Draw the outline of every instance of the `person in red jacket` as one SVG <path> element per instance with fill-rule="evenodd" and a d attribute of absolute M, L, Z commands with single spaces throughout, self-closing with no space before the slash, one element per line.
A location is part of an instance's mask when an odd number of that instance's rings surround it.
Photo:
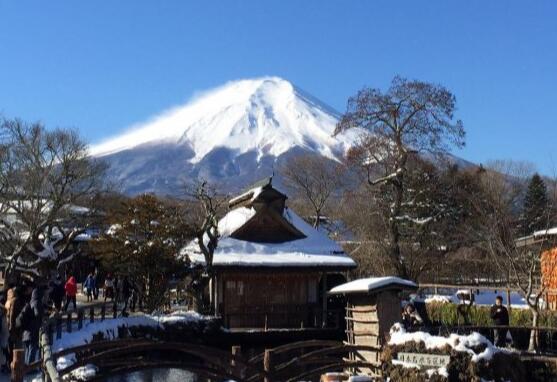
<path fill-rule="evenodd" d="M 70 302 L 74 303 L 73 304 L 74 310 L 77 310 L 76 305 L 77 284 L 75 278 L 71 275 L 65 285 L 66 301 L 64 309 L 64 311 L 66 311 Z"/>

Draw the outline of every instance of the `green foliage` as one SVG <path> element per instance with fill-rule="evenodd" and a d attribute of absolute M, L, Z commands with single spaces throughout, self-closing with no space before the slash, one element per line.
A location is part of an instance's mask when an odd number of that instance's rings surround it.
<path fill-rule="evenodd" d="M 523 210 L 521 222 L 523 234 L 527 235 L 537 230 L 547 229 L 549 225 L 548 216 L 549 218 L 549 203 L 547 193 L 547 188 L 541 176 L 537 174 L 534 174 L 531 179 L 524 200 Z"/>
<path fill-rule="evenodd" d="M 106 218 L 106 223 L 111 228 L 96 241 L 94 250 L 104 269 L 110 273 L 115 273 L 119 276 L 127 276 L 136 287 L 147 310 L 154 310 L 164 305 L 171 279 L 177 279 L 184 276 L 188 265 L 179 255 L 179 251 L 187 241 L 192 239 L 194 234 L 193 229 L 185 218 L 186 214 L 179 206 L 162 201 L 151 195 L 143 195 L 132 199 L 126 200 L 114 209 Z"/>
<path fill-rule="evenodd" d="M 430 303 L 426 305 L 427 315 L 432 324 L 436 326 L 455 326 L 464 324 L 464 319 L 458 311 L 458 305 L 445 303 Z M 492 325 L 489 306 L 471 306 L 468 311 L 469 325 L 478 326 L 488 326 Z M 514 308 L 509 311 L 510 326 L 531 326 L 532 322 L 532 314 L 530 309 L 522 309 Z M 557 326 L 557 312 L 549 311 L 540 311 L 539 326 L 553 327 Z"/>

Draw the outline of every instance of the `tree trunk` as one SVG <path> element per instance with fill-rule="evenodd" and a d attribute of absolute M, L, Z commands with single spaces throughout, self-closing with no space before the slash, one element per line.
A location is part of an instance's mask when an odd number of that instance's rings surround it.
<path fill-rule="evenodd" d="M 393 206 L 391 210 L 390 220 L 390 224 L 389 224 L 391 240 L 390 247 L 390 255 L 399 276 L 403 278 L 408 278 L 408 273 L 406 267 L 401 258 L 399 221 L 397 218 L 399 217 L 403 200 L 403 190 L 402 175 L 399 175 L 399 179 L 393 184 L 394 194 Z"/>
<path fill-rule="evenodd" d="M 531 329 L 529 345 L 528 351 L 535 352 L 538 350 L 538 331 L 534 329 L 532 331 Z M 539 312 L 537 306 L 536 308 L 530 307 L 532 314 L 532 324 L 533 328 L 538 326 L 539 316 Z"/>

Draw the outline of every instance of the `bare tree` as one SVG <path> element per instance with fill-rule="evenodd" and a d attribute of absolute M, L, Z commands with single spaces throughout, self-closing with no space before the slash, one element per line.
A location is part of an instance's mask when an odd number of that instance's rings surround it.
<path fill-rule="evenodd" d="M 1 206 L 0 232 L 2 244 L 0 248 L 0 256 L 5 268 L 8 279 L 17 272 L 29 273 L 41 277 L 47 277 L 50 271 L 73 258 L 78 252 L 74 246 L 75 240 L 87 227 L 66 227 L 63 221 L 75 204 L 94 195 L 101 187 L 105 165 L 89 158 L 86 145 L 75 131 L 59 129 L 48 130 L 40 123 L 29 124 L 17 119 L 2 119 L 0 123 L 0 201 Z"/>
<path fill-rule="evenodd" d="M 408 276 L 401 247 L 401 222 L 408 221 L 423 225 L 425 220 L 403 215 L 402 209 L 407 189 L 406 175 L 412 154 L 417 153 L 436 155 L 445 155 L 451 146 L 463 147 L 465 134 L 461 120 L 454 121 L 455 96 L 443 86 L 395 77 L 386 93 L 378 89 L 364 88 L 348 100 L 347 110 L 337 126 L 336 133 L 353 128 L 358 128 L 367 132 L 351 155 L 365 170 L 368 186 L 385 186 L 392 197 L 388 211 L 389 239 L 388 255 L 395 266 L 398 274 L 404 277 Z"/>
<path fill-rule="evenodd" d="M 200 269 L 194 266 L 191 281 L 189 288 L 193 294 L 195 309 L 199 311 L 207 308 L 209 305 L 204 299 L 206 289 L 214 274 L 213 267 L 213 263 L 214 253 L 217 247 L 219 238 L 218 223 L 219 217 L 225 204 L 226 199 L 218 194 L 215 188 L 210 185 L 207 181 L 203 180 L 194 185 L 186 187 L 186 195 L 195 202 L 191 207 L 190 213 L 193 215 L 195 236 L 197 245 L 204 258 L 204 263 Z"/>
<path fill-rule="evenodd" d="M 519 162 L 502 161 L 493 163 L 485 170 L 480 173 L 483 189 L 483 197 L 473 199 L 477 216 L 477 223 L 471 226 L 479 244 L 490 254 L 493 261 L 501 271 L 501 277 L 506 278 L 509 286 L 519 289 L 524 295 L 529 308 L 532 314 L 532 327 L 538 327 L 541 301 L 549 285 L 542 279 L 541 256 L 545 248 L 555 247 L 557 236 L 543 235 L 543 231 L 529 237 L 517 238 L 520 234 L 519 213 L 520 204 L 526 187 L 528 177 L 531 173 L 531 165 Z M 557 261 L 550 257 L 545 264 L 544 274 L 553 275 L 557 268 Z M 538 340 L 536 331 L 532 330 L 530 338 L 529 349 L 533 351 L 538 348 Z M 553 209 L 547 208 L 545 219 L 547 231 L 549 223 L 553 220 Z"/>
<path fill-rule="evenodd" d="M 286 186 L 292 189 L 296 195 L 302 198 L 311 205 L 314 219 L 313 226 L 318 229 L 325 207 L 335 193 L 339 194 L 343 185 L 343 168 L 341 164 L 321 158 L 310 154 L 290 157 L 281 169 L 281 174 L 285 181 Z"/>

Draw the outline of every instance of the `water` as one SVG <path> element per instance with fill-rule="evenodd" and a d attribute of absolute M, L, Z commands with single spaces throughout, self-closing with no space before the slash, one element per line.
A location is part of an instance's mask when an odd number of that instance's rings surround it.
<path fill-rule="evenodd" d="M 198 380 L 195 374 L 185 370 L 164 368 L 166 369 L 152 369 L 135 372 L 109 378 L 106 382 L 197 382 Z"/>

